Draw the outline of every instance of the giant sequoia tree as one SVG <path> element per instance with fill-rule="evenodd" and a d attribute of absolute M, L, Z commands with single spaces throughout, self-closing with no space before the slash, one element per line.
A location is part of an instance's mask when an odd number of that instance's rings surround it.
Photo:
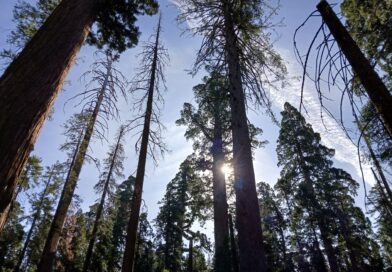
<path fill-rule="evenodd" d="M 63 0 L 57 7 L 30 41 L 5 71 L 0 80 L 0 109 L 0 147 L 0 222 L 5 211 L 10 204 L 13 194 L 17 186 L 17 181 L 42 126 L 62 86 L 66 76 L 77 54 L 88 35 L 90 43 L 95 44 L 99 47 L 107 46 L 121 52 L 137 43 L 139 31 L 135 24 L 138 14 L 154 14 L 157 9 L 157 3 L 152 0 L 132 2 L 134 1 Z M 96 22 L 96 32 L 90 32 L 92 23 Z"/>
<path fill-rule="evenodd" d="M 236 197 L 236 205 L 240 271 L 266 271 L 267 268 L 262 246 L 262 236 L 252 157 L 249 129 L 247 125 L 246 104 L 252 102 L 269 108 L 270 104 L 265 88 L 270 82 L 269 76 L 275 79 L 282 79 L 285 71 L 279 56 L 272 48 L 268 36 L 264 31 L 268 12 L 262 1 L 239 1 L 235 0 L 213 1 L 177 0 L 181 13 L 178 19 L 182 22 L 188 21 L 197 22 L 191 30 L 203 36 L 203 42 L 198 54 L 195 65 L 195 71 L 204 64 L 212 65 L 218 71 L 223 70 L 227 73 L 230 98 L 233 145 L 233 155 Z"/>
<path fill-rule="evenodd" d="M 168 60 L 167 52 L 161 43 L 160 37 L 161 33 L 161 18 L 160 16 L 155 33 L 150 37 L 150 41 L 144 43 L 141 55 L 141 66 L 133 82 L 132 91 L 141 93 L 140 98 L 137 100 L 136 105 L 141 113 L 141 115 L 130 122 L 131 129 L 138 129 L 142 126 L 142 130 L 136 144 L 138 149 L 139 157 L 136 173 L 136 177 L 131 209 L 132 211 L 129 221 L 123 261 L 122 272 L 128 272 L 133 271 L 136 246 L 137 232 L 139 221 L 139 217 L 142 198 L 142 194 L 147 156 L 150 154 L 154 159 L 159 148 L 162 152 L 163 144 L 160 135 L 162 127 L 159 118 L 159 110 L 158 105 L 162 100 L 162 94 L 160 87 L 165 84 L 164 71 L 165 64 Z"/>
<path fill-rule="evenodd" d="M 291 198 L 291 228 L 296 237 L 303 232 L 302 240 L 306 243 L 312 245 L 310 253 L 313 257 L 312 266 L 321 268 L 324 261 L 324 251 L 328 261 L 329 267 L 332 271 L 372 271 L 369 269 L 379 269 L 378 262 L 379 256 L 372 251 L 371 241 L 369 237 L 371 233 L 370 226 L 362 212 L 359 208 L 355 207 L 353 198 L 359 186 L 348 173 L 341 169 L 334 168 L 331 161 L 334 151 L 322 145 L 320 135 L 314 132 L 312 128 L 295 108 L 286 102 L 283 115 L 277 149 L 279 163 L 282 167 L 281 178 L 278 182 L 277 187 L 281 191 L 287 188 L 291 191 L 290 195 L 283 193 L 286 197 Z M 320 239 L 323 249 L 319 244 Z"/>

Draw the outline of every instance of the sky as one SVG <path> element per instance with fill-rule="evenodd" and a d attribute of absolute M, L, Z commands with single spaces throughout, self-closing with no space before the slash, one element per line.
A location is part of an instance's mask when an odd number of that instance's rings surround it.
<path fill-rule="evenodd" d="M 160 4 L 163 17 L 163 30 L 162 41 L 170 54 L 170 63 L 166 70 L 167 91 L 164 95 L 165 102 L 162 113 L 162 121 L 166 128 L 164 132 L 164 140 L 169 150 L 156 166 L 148 159 L 143 195 L 150 220 L 155 218 L 159 209 L 158 203 L 163 197 L 167 183 L 175 176 L 181 162 L 192 153 L 192 143 L 186 141 L 184 135 L 185 127 L 178 127 L 175 123 L 185 102 L 193 102 L 192 87 L 201 82 L 203 72 L 192 77 L 187 71 L 191 68 L 201 41 L 200 37 L 184 32 L 186 25 L 178 26 L 176 21 L 177 9 L 168 1 L 161 0 Z M 276 50 L 280 53 L 288 68 L 288 86 L 277 91 L 271 91 L 270 96 L 273 102 L 273 110 L 279 119 L 283 104 L 287 101 L 297 107 L 299 106 L 302 69 L 294 55 L 293 40 L 294 31 L 315 8 L 318 0 L 282 0 L 280 9 L 274 20 L 278 22 L 283 20 L 283 26 L 277 27 L 271 35 Z M 59 146 L 64 142 L 63 125 L 72 114 L 77 112 L 81 109 L 75 106 L 76 102 L 70 101 L 64 105 L 72 96 L 84 90 L 84 85 L 79 76 L 89 69 L 94 57 L 95 48 L 84 45 L 75 64 L 69 74 L 63 90 L 56 100 L 52 120 L 46 122 L 40 134 L 33 153 L 43 158 L 43 165 L 48 166 L 58 161 L 63 162 L 67 156 L 59 150 Z M 358 162 L 357 149 L 345 136 L 343 132 L 332 118 L 325 116 L 323 125 L 320 118 L 320 107 L 314 86 L 308 81 L 304 91 L 308 113 L 305 117 L 312 125 L 315 131 L 320 132 L 324 145 L 336 149 L 335 166 L 343 168 L 353 176 L 361 185 L 356 201 L 359 206 L 363 207 L 364 199 L 363 189 Z M 257 181 L 264 181 L 273 185 L 279 177 L 280 170 L 277 164 L 276 145 L 279 129 L 262 110 L 250 110 L 248 113 L 250 121 L 264 131 L 261 140 L 268 140 L 269 144 L 255 152 L 254 166 Z M 94 193 L 93 187 L 99 179 L 99 173 L 93 164 L 83 166 L 76 192 L 83 201 L 81 206 L 85 211 L 100 197 Z M 107 136 L 108 141 L 95 141 L 90 145 L 94 155 L 101 160 L 105 158 L 109 145 L 113 144 L 115 134 L 120 124 L 133 117 L 132 105 L 121 102 L 119 106 L 121 113 L 121 121 L 110 120 Z M 8 47 L 6 42 L 8 33 L 16 26 L 12 21 L 12 9 L 17 0 L 0 0 L 0 50 Z M 137 55 L 140 51 L 140 46 L 125 51 L 116 67 L 129 79 L 132 78 L 138 65 Z M 126 177 L 136 172 L 137 156 L 134 149 L 134 139 L 128 135 L 125 147 L 126 157 L 124 173 Z M 139 46 L 150 36 L 157 22 L 158 16 L 140 17 L 137 24 L 140 28 L 141 33 Z M 301 33 L 300 38 L 302 53 L 305 50 L 320 23 L 320 18 L 314 18 Z M 331 91 L 330 96 L 332 100 L 327 103 L 331 111 L 337 113 L 339 109 L 339 91 Z M 369 166 L 363 165 L 367 187 L 374 183 L 369 171 Z M 346 115 L 348 125 L 352 120 Z"/>

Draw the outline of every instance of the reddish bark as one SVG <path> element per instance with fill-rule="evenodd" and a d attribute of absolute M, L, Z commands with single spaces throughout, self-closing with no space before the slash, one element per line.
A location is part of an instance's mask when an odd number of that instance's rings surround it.
<path fill-rule="evenodd" d="M 45 120 L 49 113 L 73 62 L 88 34 L 94 18 L 94 5 L 97 0 L 63 0 L 33 38 L 26 46 L 17 58 L 13 61 L 0 78 L 0 156 L 0 222 L 3 222 L 17 185 L 17 181 Z"/>

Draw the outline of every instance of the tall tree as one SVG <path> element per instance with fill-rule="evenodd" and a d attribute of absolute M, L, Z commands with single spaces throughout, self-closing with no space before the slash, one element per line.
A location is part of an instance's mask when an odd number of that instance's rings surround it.
<path fill-rule="evenodd" d="M 97 208 L 94 223 L 88 248 L 86 254 L 83 270 L 84 272 L 88 271 L 88 269 L 90 264 L 96 238 L 105 203 L 106 196 L 110 194 L 112 188 L 115 184 L 115 179 L 118 177 L 123 177 L 122 171 L 123 171 L 124 150 L 123 147 L 123 139 L 125 131 L 125 127 L 121 126 L 118 133 L 117 138 L 116 144 L 112 146 L 108 154 L 108 157 L 105 161 L 105 167 L 104 171 L 101 176 L 102 180 L 95 186 L 101 194 L 101 198 Z"/>
<path fill-rule="evenodd" d="M 264 32 L 267 18 L 264 2 L 256 0 L 247 2 L 237 0 L 209 1 L 181 0 L 178 4 L 181 13 L 179 17 L 180 22 L 191 21 L 198 22 L 191 31 L 203 35 L 203 42 L 198 54 L 195 65 L 195 72 L 204 64 L 213 66 L 218 71 L 223 70 L 227 72 L 229 85 L 233 146 L 233 158 L 236 198 L 236 216 L 238 232 L 239 255 L 240 271 L 267 271 L 265 256 L 263 251 L 260 218 L 253 165 L 249 129 L 247 125 L 246 105 L 253 99 L 255 103 L 269 108 L 270 104 L 264 88 L 270 82 L 266 70 L 270 71 L 274 79 L 282 79 L 285 73 L 285 69 L 279 56 L 273 49 L 269 41 L 268 34 Z"/>
<path fill-rule="evenodd" d="M 226 78 L 218 73 L 213 72 L 210 77 L 205 77 L 202 84 L 197 85 L 193 89 L 198 107 L 196 110 L 190 103 L 185 103 L 182 111 L 180 119 L 175 122 L 179 125 L 185 125 L 189 126 L 184 136 L 195 140 L 194 147 L 195 151 L 205 158 L 208 153 L 212 158 L 213 191 L 214 199 L 214 224 L 215 254 L 214 263 L 215 271 L 231 271 L 229 243 L 228 206 L 227 202 L 225 174 L 223 172 L 224 165 L 229 163 L 225 155 L 227 152 L 227 146 L 231 144 L 229 95 L 228 95 Z"/>
<path fill-rule="evenodd" d="M 295 108 L 286 102 L 283 115 L 277 149 L 279 165 L 283 167 L 281 174 L 282 178 L 279 183 L 286 182 L 294 197 L 294 208 L 291 217 L 293 227 L 306 234 L 307 241 L 311 236 L 315 251 L 311 253 L 318 261 L 322 259 L 321 249 L 318 243 L 318 235 L 319 235 L 327 256 L 329 266 L 332 271 L 339 271 L 347 269 L 351 271 L 366 271 L 370 269 L 366 264 L 374 261 L 370 251 L 369 230 L 369 226 L 364 215 L 359 208 L 355 207 L 353 198 L 359 186 L 348 173 L 341 169 L 334 168 L 331 161 L 334 151 L 322 145 L 320 135 L 314 132 L 312 128 Z M 342 246 L 348 257 L 347 264 L 343 263 Z M 340 244 L 341 238 L 344 244 Z"/>
<path fill-rule="evenodd" d="M 133 82 L 132 91 L 142 91 L 141 99 L 137 101 L 137 105 L 143 113 L 137 118 L 130 122 L 130 127 L 136 129 L 140 126 L 143 127 L 142 132 L 137 142 L 139 157 L 136 174 L 135 186 L 132 199 L 131 214 L 129 221 L 122 268 L 122 272 L 132 272 L 134 267 L 137 233 L 139 223 L 139 219 L 146 163 L 147 157 L 149 153 L 155 158 L 155 147 L 162 150 L 163 144 L 160 135 L 161 125 L 159 119 L 159 107 L 157 110 L 157 103 L 162 102 L 161 84 L 165 85 L 164 71 L 164 67 L 168 59 L 167 51 L 163 46 L 160 39 L 161 31 L 161 17 L 160 15 L 155 33 L 150 37 L 150 41 L 144 43 L 141 55 L 141 66 Z M 156 125 L 158 130 L 151 129 L 151 124 Z M 139 120 L 142 120 L 143 124 L 138 124 Z"/>
<path fill-rule="evenodd" d="M 95 88 L 90 89 L 77 96 L 84 96 L 83 101 L 87 110 L 86 124 L 83 137 L 78 148 L 74 163 L 70 169 L 69 175 L 64 185 L 64 187 L 52 224 L 51 229 L 48 235 L 42 257 L 39 267 L 39 271 L 50 271 L 54 258 L 62 227 L 78 181 L 79 177 L 86 155 L 87 150 L 94 132 L 99 135 L 103 133 L 105 120 L 117 117 L 118 111 L 116 103 L 119 95 L 126 97 L 124 79 L 122 75 L 113 65 L 114 60 L 111 54 L 107 52 L 104 58 L 97 61 L 93 64 L 93 68 L 91 72 L 91 82 L 97 84 Z M 98 118 L 102 118 L 98 124 L 102 127 L 95 128 Z"/>
<path fill-rule="evenodd" d="M 107 46 L 120 52 L 136 44 L 139 32 L 135 24 L 137 15 L 146 13 L 153 14 L 157 11 L 157 3 L 153 0 L 148 0 L 135 2 L 123 0 L 119 1 L 79 0 L 63 0 L 57 7 L 30 41 L 5 71 L 0 80 L 0 94 L 2 98 L 0 102 L 0 128 L 2 132 L 0 136 L 0 181 L 0 223 L 5 211 L 10 204 L 12 197 L 17 186 L 17 181 L 44 122 L 47 117 L 77 54 L 86 38 L 90 34 L 89 42 L 100 47 Z M 96 22 L 95 32 L 90 32 L 93 22 Z"/>

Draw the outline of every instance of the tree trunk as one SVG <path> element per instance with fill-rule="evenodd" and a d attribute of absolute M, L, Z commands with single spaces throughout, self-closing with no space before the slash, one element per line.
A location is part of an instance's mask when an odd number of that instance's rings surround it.
<path fill-rule="evenodd" d="M 238 234 L 239 256 L 239 267 L 241 272 L 252 272 L 256 271 L 261 272 L 267 271 L 267 264 L 264 250 L 262 245 L 263 241 L 261 225 L 261 220 L 255 182 L 251 145 L 246 112 L 244 92 L 242 84 L 241 71 L 239 59 L 238 43 L 232 19 L 233 15 L 226 0 L 224 2 L 225 46 L 226 59 L 228 66 L 228 72 L 230 95 L 233 148 L 234 175 L 235 179 L 234 187 L 236 192 L 236 223 Z"/>
<path fill-rule="evenodd" d="M 64 222 L 66 218 L 67 212 L 72 199 L 86 154 L 93 132 L 95 124 L 104 96 L 108 80 L 107 76 L 100 92 L 94 109 L 86 129 L 84 136 L 77 153 L 75 161 L 71 169 L 68 177 L 65 183 L 59 203 L 54 217 L 51 226 L 45 245 L 37 271 L 42 272 L 50 272 L 52 269 L 54 259 Z M 108 73 L 111 68 L 109 64 Z"/>
<path fill-rule="evenodd" d="M 94 6 L 97 0 L 63 0 L 44 24 L 0 78 L 0 164 L 0 222 L 4 221 L 5 212 L 11 201 L 21 172 L 43 124 L 49 113 L 73 62 L 88 34 L 94 18 Z"/>
<path fill-rule="evenodd" d="M 136 241 L 139 222 L 141 201 L 142 201 L 142 195 L 148 147 L 150 130 L 150 125 L 153 107 L 153 101 L 157 67 L 159 39 L 160 31 L 160 20 L 159 20 L 156 37 L 154 53 L 151 69 L 151 75 L 149 85 L 147 102 L 144 120 L 143 130 L 136 176 L 135 183 L 131 206 L 131 215 L 128 223 L 126 241 L 122 268 L 122 272 L 132 272 L 134 268 L 134 263 L 136 247 Z"/>
<path fill-rule="evenodd" d="M 214 230 L 215 248 L 214 271 L 219 272 L 231 272 L 229 242 L 228 208 L 226 190 L 225 176 L 222 170 L 225 161 L 223 149 L 222 133 L 219 116 L 215 116 L 214 134 L 212 150 L 213 164 L 213 186 L 214 208 Z"/>
<path fill-rule="evenodd" d="M 239 272 L 238 257 L 236 242 L 235 238 L 233 220 L 232 221 L 232 216 L 229 212 L 228 216 L 229 218 L 230 239 L 231 258 L 232 262 L 231 261 L 232 266 L 232 271 L 235 272 Z"/>
<path fill-rule="evenodd" d="M 109 186 L 110 180 L 112 175 L 113 169 L 117 155 L 118 149 L 120 145 L 121 139 L 123 135 L 123 129 L 121 129 L 118 137 L 116 146 L 113 155 L 109 170 L 107 176 L 102 194 L 100 202 L 98 207 L 94 224 L 86 255 L 83 267 L 83 272 L 87 272 L 89 267 L 93 251 L 95 241 L 97 232 L 98 230 L 100 218 L 101 218 L 104 206 L 105 200 Z"/>
<path fill-rule="evenodd" d="M 327 26 L 355 72 L 358 76 L 368 95 L 376 110 L 383 120 L 390 135 L 392 135 L 392 112 L 391 108 L 392 102 L 392 96 L 379 76 L 375 71 L 358 46 L 352 38 L 346 28 L 342 24 L 326 0 L 321 0 L 317 7 L 318 10 Z"/>
<path fill-rule="evenodd" d="M 314 253 L 313 254 L 317 256 L 317 262 L 315 263 L 313 263 L 317 272 L 327 272 L 327 268 L 325 262 L 324 256 L 320 247 L 320 243 L 319 243 L 317 235 L 314 227 L 312 223 L 312 230 L 314 243 L 313 247 L 316 252 Z M 335 270 L 331 270 L 331 272 L 333 271 Z"/>
<path fill-rule="evenodd" d="M 187 270 L 188 272 L 192 272 L 194 271 L 193 266 L 193 237 L 190 237 L 189 242 L 189 247 L 188 264 Z"/>
<path fill-rule="evenodd" d="M 14 269 L 14 272 L 19 272 L 27 249 L 30 242 L 31 237 L 35 228 L 36 223 L 40 215 L 41 209 L 47 193 L 52 177 L 53 173 L 53 168 L 52 168 L 47 181 L 38 206 L 37 205 L 37 210 L 35 214 L 34 215 L 30 228 L 23 247 L 21 252 L 20 253 L 19 257 L 18 262 Z"/>

